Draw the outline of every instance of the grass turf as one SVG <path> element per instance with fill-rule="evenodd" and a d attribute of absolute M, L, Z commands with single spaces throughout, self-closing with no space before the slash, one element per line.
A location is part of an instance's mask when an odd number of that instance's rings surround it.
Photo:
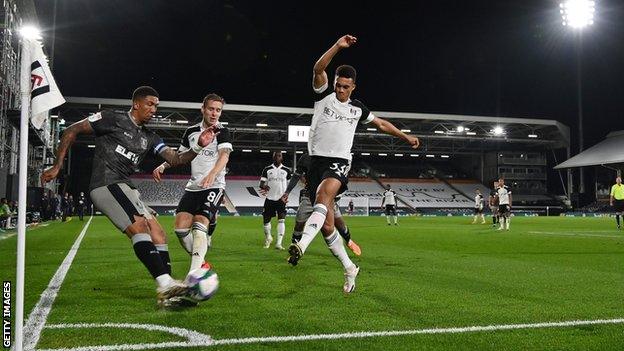
<path fill-rule="evenodd" d="M 263 237 L 260 217 L 221 217 L 208 258 L 220 276 L 220 292 L 197 308 L 176 312 L 158 310 L 155 306 L 155 287 L 146 270 L 135 257 L 129 241 L 103 217 L 96 217 L 92 223 L 49 315 L 47 323 L 130 323 L 153 324 L 184 328 L 210 335 L 216 339 L 371 331 L 398 330 L 617 318 L 624 318 L 624 233 L 614 229 L 613 220 L 604 218 L 514 217 L 510 232 L 497 232 L 488 225 L 471 225 L 468 217 L 401 218 L 399 227 L 387 226 L 381 217 L 352 217 L 347 219 L 354 238 L 363 248 L 363 257 L 354 259 L 361 267 L 356 292 L 348 296 L 342 293 L 343 276 L 339 263 L 330 254 L 319 235 L 297 267 L 286 265 L 286 252 L 262 248 Z M 496 349 L 515 350 L 536 349 L 597 350 L 622 349 L 624 324 L 545 329 L 290 342 L 210 347 L 206 349 L 240 350 L 287 349 L 393 350 L 418 348 L 436 350 L 461 349 Z M 26 311 L 30 311 L 68 251 L 84 223 L 75 220 L 29 231 L 27 243 Z M 179 337 L 157 332 L 115 329 L 45 329 L 37 348 L 57 348 L 82 346 L 184 341 Z M 16 237 L 0 240 L 0 266 L 4 280 L 14 280 Z M 182 279 L 190 261 L 172 233 L 170 247 L 175 276 Z M 160 217 L 163 228 L 172 228 L 174 217 Z M 287 229 L 293 224 L 289 217 Z"/>

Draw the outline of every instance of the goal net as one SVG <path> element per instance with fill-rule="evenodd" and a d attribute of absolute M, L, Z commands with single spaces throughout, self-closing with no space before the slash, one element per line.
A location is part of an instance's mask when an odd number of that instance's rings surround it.
<path fill-rule="evenodd" d="M 369 215 L 369 197 L 342 197 L 338 203 L 338 204 L 343 215 L 365 216 Z M 351 201 L 353 203 L 353 207 L 352 212 L 349 205 Z"/>

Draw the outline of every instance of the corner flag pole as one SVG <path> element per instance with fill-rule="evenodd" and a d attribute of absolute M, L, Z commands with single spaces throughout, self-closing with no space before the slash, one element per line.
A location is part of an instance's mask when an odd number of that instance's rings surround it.
<path fill-rule="evenodd" d="M 16 284 L 15 292 L 16 296 L 15 332 L 14 351 L 23 351 L 24 301 L 25 252 L 27 189 L 27 167 L 28 149 L 29 115 L 31 87 L 30 76 L 31 71 L 30 67 L 31 63 L 30 51 L 27 46 L 31 45 L 28 39 L 24 39 L 21 52 L 20 82 L 21 102 L 20 133 L 18 183 L 19 188 L 18 203 L 17 241 Z"/>

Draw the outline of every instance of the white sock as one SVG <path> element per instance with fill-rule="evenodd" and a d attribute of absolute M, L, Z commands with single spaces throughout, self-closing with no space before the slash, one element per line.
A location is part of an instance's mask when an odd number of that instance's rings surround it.
<path fill-rule="evenodd" d="M 506 228 L 505 227 L 506 218 L 504 217 L 499 217 L 500 227 L 502 229 Z"/>
<path fill-rule="evenodd" d="M 271 230 L 272 230 L 271 226 L 271 222 L 269 222 L 263 225 L 265 236 L 265 238 L 267 238 L 271 237 Z"/>
<path fill-rule="evenodd" d="M 172 281 L 173 283 L 173 278 L 168 274 L 163 274 L 155 278 L 158 287 L 165 287 L 171 284 Z"/>
<path fill-rule="evenodd" d="M 304 228 L 302 232 L 302 237 L 298 244 L 302 251 L 305 252 L 307 248 L 317 234 L 321 229 L 325 221 L 327 213 L 327 209 L 325 205 L 321 204 L 315 204 L 314 207 L 313 212 L 308 219 L 305 224 Z"/>
<path fill-rule="evenodd" d="M 476 222 L 477 220 L 477 215 L 474 215 L 473 218 L 473 222 Z"/>
<path fill-rule="evenodd" d="M 175 229 L 175 232 L 182 247 L 190 254 L 192 251 L 193 239 L 192 235 L 188 235 L 190 234 L 190 228 L 185 228 L 183 229 Z"/>
<path fill-rule="evenodd" d="M 347 253 L 343 244 L 343 240 L 336 229 L 334 231 L 330 236 L 325 238 L 328 247 L 333 254 L 341 263 L 346 271 L 354 266 L 354 263 L 350 259 Z"/>
<path fill-rule="evenodd" d="M 397 224 L 398 222 L 398 216 L 393 216 L 394 224 Z"/>
<path fill-rule="evenodd" d="M 278 246 L 278 247 L 282 245 L 283 238 L 285 233 L 285 219 L 280 219 L 278 220 L 277 229 L 277 239 L 276 246 Z"/>
<path fill-rule="evenodd" d="M 205 260 L 205 256 L 207 252 L 207 228 L 203 223 L 194 222 L 193 225 L 192 234 L 193 240 L 191 262 L 189 272 L 196 269 L 200 268 Z"/>
<path fill-rule="evenodd" d="M 386 215 L 387 224 L 390 224 L 390 216 Z"/>
<path fill-rule="evenodd" d="M 506 229 L 509 229 L 510 227 L 510 218 L 506 218 Z"/>

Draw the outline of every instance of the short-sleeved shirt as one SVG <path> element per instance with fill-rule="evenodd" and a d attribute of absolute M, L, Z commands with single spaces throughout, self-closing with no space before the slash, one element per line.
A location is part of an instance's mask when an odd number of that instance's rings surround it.
<path fill-rule="evenodd" d="M 623 184 L 617 185 L 619 184 L 614 184 L 611 189 L 610 195 L 614 197 L 614 199 L 619 200 L 624 200 L 624 186 Z"/>
<path fill-rule="evenodd" d="M 226 149 L 232 151 L 232 145 L 229 130 L 220 124 L 217 124 L 216 135 L 211 144 L 204 147 L 200 153 L 195 157 L 191 163 L 191 177 L 187 183 L 185 189 L 187 191 L 201 191 L 206 190 L 199 184 L 209 172 L 210 172 L 217 162 L 219 150 Z M 183 152 L 191 149 L 191 145 L 197 144 L 197 140 L 202 131 L 206 129 L 203 126 L 203 122 L 187 128 L 183 136 L 178 151 Z M 225 179 L 226 172 L 225 167 L 215 178 L 214 182 L 211 188 L 225 189 L 226 184 Z"/>
<path fill-rule="evenodd" d="M 511 191 L 508 186 L 504 185 L 501 187 L 497 188 L 497 196 L 499 200 L 499 205 L 510 205 L 510 199 Z"/>
<path fill-rule="evenodd" d="M 389 189 L 391 190 L 386 190 L 383 195 L 384 197 L 383 203 L 387 206 L 388 205 L 396 205 L 396 200 L 395 198 L 396 194 L 393 190 Z"/>
<path fill-rule="evenodd" d="M 312 119 L 308 144 L 308 153 L 312 156 L 318 156 L 344 159 L 351 162 L 352 157 L 351 152 L 355 131 L 359 123 L 366 124 L 372 121 L 375 117 L 364 104 L 357 100 L 350 100 L 344 103 L 338 100 L 334 91 L 330 89 L 328 83 L 317 89 L 314 89 L 315 95 L 314 113 Z"/>
<path fill-rule="evenodd" d="M 281 164 L 279 166 L 275 166 L 275 164 L 271 164 L 263 169 L 261 179 L 263 181 L 269 186 L 269 190 L 266 197 L 270 200 L 276 201 L 280 199 L 283 195 L 287 189 L 288 181 L 292 175 L 291 169 Z"/>
<path fill-rule="evenodd" d="M 127 111 L 120 111 L 104 110 L 87 118 L 95 134 L 95 153 L 93 161 L 90 190 L 103 186 L 118 183 L 125 183 L 134 188 L 129 176 L 138 171 L 138 166 L 149 151 L 158 154 L 164 150 L 166 146 L 159 136 L 145 127 L 136 124 Z"/>

